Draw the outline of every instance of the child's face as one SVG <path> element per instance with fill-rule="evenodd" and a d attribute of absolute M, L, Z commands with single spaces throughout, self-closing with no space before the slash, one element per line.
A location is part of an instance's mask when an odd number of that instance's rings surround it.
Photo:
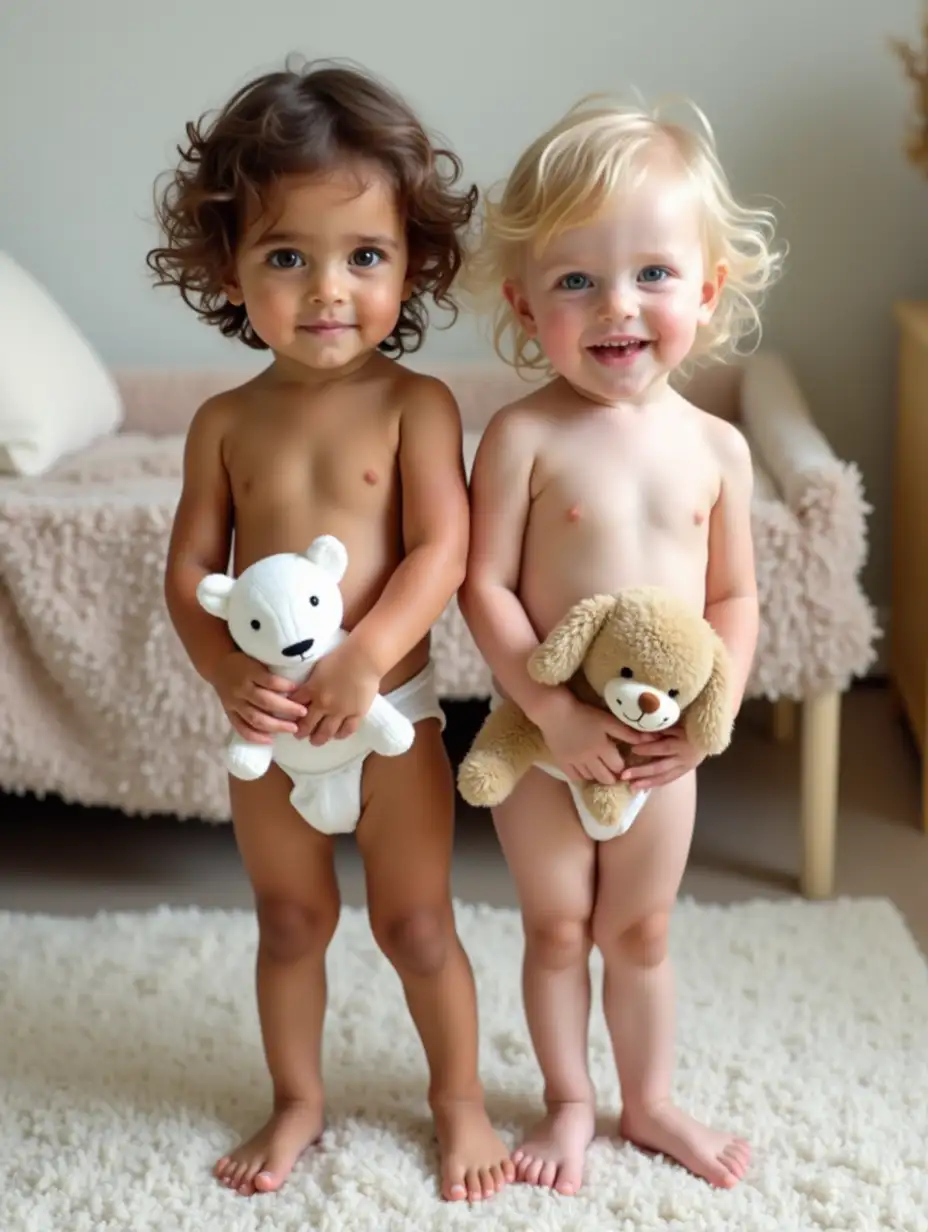
<path fill-rule="evenodd" d="M 392 332 L 409 289 L 406 231 L 391 186 L 376 168 L 352 167 L 318 176 L 293 176 L 282 179 L 259 216 L 249 221 L 236 256 L 236 282 L 225 289 L 231 302 L 245 305 L 253 329 L 276 355 L 285 357 L 311 370 L 333 371 L 352 366 L 367 357 Z"/>
<path fill-rule="evenodd" d="M 698 205 L 693 187 L 672 172 L 651 171 L 639 187 L 614 199 L 593 222 L 558 235 L 537 258 L 527 259 L 521 280 L 507 285 L 506 294 L 528 333 L 538 341 L 551 366 L 580 392 L 600 402 L 640 401 L 665 386 L 669 374 L 682 363 L 693 347 L 699 325 L 708 323 L 722 287 L 724 270 L 706 268 Z"/>

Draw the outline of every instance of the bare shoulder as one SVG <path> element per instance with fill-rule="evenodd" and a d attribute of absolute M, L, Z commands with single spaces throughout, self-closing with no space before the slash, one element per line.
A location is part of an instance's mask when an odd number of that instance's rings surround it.
<path fill-rule="evenodd" d="M 736 476 L 751 475 L 752 463 L 750 447 L 744 434 L 738 426 L 730 421 L 686 403 L 689 412 L 695 419 L 702 435 L 723 476 Z"/>
<path fill-rule="evenodd" d="M 529 391 L 525 396 L 506 404 L 493 413 L 482 435 L 481 450 L 494 449 L 504 449 L 514 454 L 525 456 L 537 453 L 549 433 L 557 412 L 557 401 L 552 395 L 552 384 L 542 388 Z"/>
<path fill-rule="evenodd" d="M 206 399 L 198 408 L 192 417 L 187 434 L 187 451 L 199 452 L 210 447 L 220 449 L 241 412 L 244 399 L 241 389 L 234 389 L 220 392 Z"/>
<path fill-rule="evenodd" d="M 460 421 L 460 414 L 455 397 L 445 382 L 433 376 L 405 368 L 398 363 L 394 363 L 395 372 L 391 381 L 391 398 L 395 400 L 402 420 L 412 417 L 419 419 L 423 417 Z"/>

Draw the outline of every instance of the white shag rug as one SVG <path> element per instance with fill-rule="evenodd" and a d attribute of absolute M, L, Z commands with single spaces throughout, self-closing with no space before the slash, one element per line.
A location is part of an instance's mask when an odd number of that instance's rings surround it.
<path fill-rule="evenodd" d="M 74 920 L 0 913 L 0 1227 L 5 1232 L 351 1232 L 472 1227 L 528 1232 L 587 1229 L 798 1232 L 805 1229 L 923 1232 L 928 1228 L 928 973 L 896 909 L 879 900 L 819 905 L 794 901 L 721 908 L 680 904 L 672 932 L 680 999 L 678 1095 L 692 1111 L 750 1137 L 756 1154 L 748 1179 L 732 1192 L 716 1192 L 672 1165 L 607 1138 L 618 1112 L 618 1090 L 598 1002 L 590 1049 L 605 1131 L 590 1150 L 585 1189 L 573 1199 L 514 1185 L 483 1207 L 449 1206 L 438 1200 L 422 1060 L 396 977 L 375 948 L 363 913 L 346 910 L 330 956 L 330 1012 L 325 1050 L 331 1122 L 320 1147 L 303 1159 L 281 1193 L 246 1199 L 223 1190 L 209 1175 L 213 1161 L 266 1115 L 268 1095 L 253 994 L 254 919 L 247 913 L 166 910 Z M 537 1112 L 539 1084 L 520 1005 L 521 926 L 515 912 L 457 906 L 461 936 L 475 966 L 481 999 L 483 1073 L 491 1112 L 512 1145 Z"/>

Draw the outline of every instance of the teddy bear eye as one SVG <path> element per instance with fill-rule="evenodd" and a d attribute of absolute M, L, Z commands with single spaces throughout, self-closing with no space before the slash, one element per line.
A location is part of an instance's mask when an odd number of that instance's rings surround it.
<path fill-rule="evenodd" d="M 319 599 L 317 595 L 311 596 L 309 601 L 311 605 L 315 607 L 319 605 Z"/>
<path fill-rule="evenodd" d="M 252 619 L 250 623 L 252 630 L 259 630 L 261 626 L 259 619 Z"/>
<path fill-rule="evenodd" d="M 623 667 L 620 672 L 621 677 L 627 679 L 631 679 L 633 676 L 633 672 L 631 668 L 627 667 Z"/>
<path fill-rule="evenodd" d="M 673 688 L 673 689 L 668 690 L 668 696 L 671 698 L 676 698 L 679 693 L 678 689 Z"/>

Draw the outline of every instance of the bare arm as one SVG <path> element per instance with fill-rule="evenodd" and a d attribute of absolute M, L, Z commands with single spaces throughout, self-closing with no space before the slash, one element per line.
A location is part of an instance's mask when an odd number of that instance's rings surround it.
<path fill-rule="evenodd" d="M 751 521 L 752 513 L 753 473 L 749 448 L 742 434 L 728 422 L 717 425 L 721 476 L 720 491 L 710 516 L 706 586 L 706 618 L 726 644 L 733 663 L 736 708 L 740 707 L 751 668 L 758 635 L 758 603 Z"/>
<path fill-rule="evenodd" d="M 182 491 L 175 515 L 168 551 L 164 583 L 166 604 L 172 621 L 196 671 L 208 681 L 213 681 L 218 663 L 236 649 L 224 622 L 207 613 L 196 599 L 196 586 L 206 574 L 227 571 L 233 524 L 232 498 L 221 451 L 223 432 L 227 421 L 222 402 L 214 398 L 198 410 L 191 424 L 185 446 Z"/>
<path fill-rule="evenodd" d="M 571 699 L 565 686 L 554 689 L 537 683 L 527 674 L 527 662 L 540 641 L 518 596 L 523 541 L 531 502 L 531 480 L 535 457 L 535 428 L 515 411 L 502 411 L 491 421 L 482 437 L 474 464 L 470 487 L 471 513 L 471 541 L 466 580 L 459 597 L 462 612 L 477 645 L 504 692 L 535 722 L 560 701 L 567 705 Z"/>
<path fill-rule="evenodd" d="M 305 708 L 284 696 L 295 688 L 290 682 L 279 678 L 237 650 L 225 622 L 206 612 L 197 601 L 196 587 L 208 573 L 222 573 L 228 569 L 233 523 L 233 505 L 228 477 L 222 458 L 222 438 L 228 422 L 227 408 L 220 397 L 204 404 L 192 420 L 185 448 L 183 487 L 175 515 L 168 552 L 164 585 L 166 603 L 172 621 L 196 671 L 214 687 L 234 729 L 242 738 L 257 743 L 269 743 L 276 732 L 296 732 L 296 721 L 305 715 Z"/>
<path fill-rule="evenodd" d="M 464 577 L 469 537 L 469 520 L 466 484 L 462 453 L 462 431 L 459 409 L 449 390 L 438 381 L 419 379 L 410 389 L 409 401 L 401 417 L 399 459 L 402 491 L 404 558 L 392 575 L 375 605 L 353 630 L 350 640 L 362 648 L 381 678 L 424 639 L 458 589 Z"/>

